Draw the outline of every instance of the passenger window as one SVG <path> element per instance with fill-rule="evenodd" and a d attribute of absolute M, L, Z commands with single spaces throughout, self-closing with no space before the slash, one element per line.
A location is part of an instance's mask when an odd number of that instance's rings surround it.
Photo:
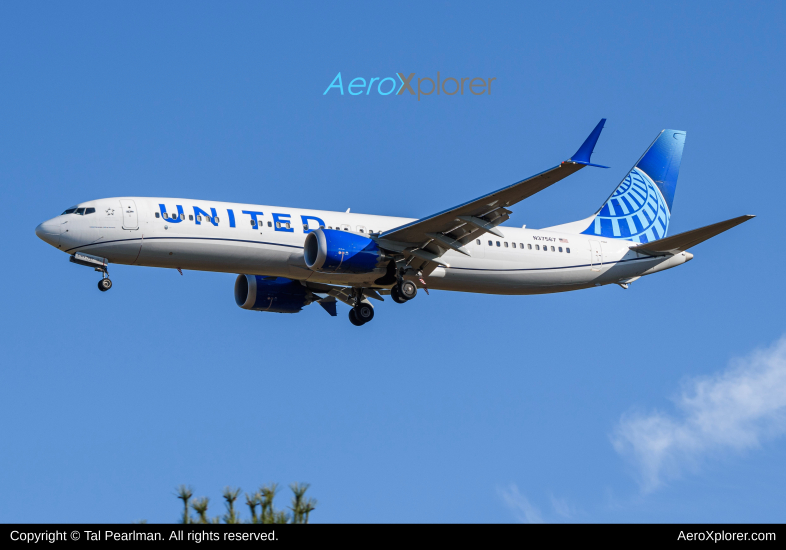
<path fill-rule="evenodd" d="M 566 253 L 570 253 L 570 248 L 566 248 Z"/>
<path fill-rule="evenodd" d="M 563 252 L 563 248 L 561 247 L 558 248 L 558 249 L 561 254 Z"/>
<path fill-rule="evenodd" d="M 500 241 L 496 241 L 496 246 L 498 247 L 502 246 L 500 244 Z"/>
<path fill-rule="evenodd" d="M 508 242 L 504 242 L 504 247 L 508 248 L 509 247 Z"/>
<path fill-rule="evenodd" d="M 532 245 L 530 244 L 527 245 L 529 250 L 533 249 L 532 248 Z"/>
<path fill-rule="evenodd" d="M 272 222 L 268 221 L 267 223 L 268 227 L 272 227 Z"/>
<path fill-rule="evenodd" d="M 163 214 L 162 212 L 162 216 L 164 219 L 168 219 L 168 215 L 165 211 Z"/>
<path fill-rule="evenodd" d="M 181 220 L 185 220 L 185 214 L 181 213 L 180 216 L 179 216 Z"/>
<path fill-rule="evenodd" d="M 540 248 L 538 244 L 535 245 L 535 250 L 540 250 Z"/>
<path fill-rule="evenodd" d="M 86 208 L 85 211 L 85 215 L 91 214 L 95 213 L 95 208 Z"/>
<path fill-rule="evenodd" d="M 364 233 L 364 231 L 362 228 L 360 229 L 359 230 L 360 233 Z"/>
<path fill-rule="evenodd" d="M 155 212 L 155 218 L 160 218 L 160 214 L 157 212 Z"/>
<path fill-rule="evenodd" d="M 511 247 L 516 248 L 516 243 L 514 242 L 510 244 L 513 246 Z"/>
<path fill-rule="evenodd" d="M 285 225 L 287 229 L 288 229 L 292 228 L 290 226 L 290 222 L 286 222 Z"/>
<path fill-rule="evenodd" d="M 325 229 L 325 226 L 324 225 L 320 225 L 319 228 L 321 229 Z"/>
<path fill-rule="evenodd" d="M 250 220 L 250 223 L 252 227 L 256 227 L 256 223 L 254 219 Z"/>
<path fill-rule="evenodd" d="M 189 221 L 193 221 L 194 217 L 193 219 L 193 215 L 189 215 Z"/>
<path fill-rule="evenodd" d="M 524 249 L 524 245 L 523 243 L 519 243 L 520 248 L 523 249 Z"/>
<path fill-rule="evenodd" d="M 481 242 L 478 238 L 476 241 L 477 246 L 478 245 L 482 244 L 481 243 Z"/>
<path fill-rule="evenodd" d="M 489 246 L 493 246 L 493 242 L 490 240 L 489 239 L 488 244 Z"/>
<path fill-rule="evenodd" d="M 72 214 L 76 211 L 76 207 L 72 207 L 74 208 L 70 208 L 64 211 L 61 215 Z"/>
<path fill-rule="evenodd" d="M 75 212 L 75 214 L 80 215 L 84 215 L 85 208 L 78 208 Z"/>
<path fill-rule="evenodd" d="M 199 222 L 203 221 L 202 220 L 202 216 L 201 215 L 197 215 L 196 217 L 196 221 Z"/>
<path fill-rule="evenodd" d="M 555 251 L 555 247 L 553 246 L 551 246 L 551 250 L 552 252 Z"/>

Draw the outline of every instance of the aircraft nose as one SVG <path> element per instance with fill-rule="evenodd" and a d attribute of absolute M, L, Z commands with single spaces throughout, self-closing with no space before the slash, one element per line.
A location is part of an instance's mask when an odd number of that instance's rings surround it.
<path fill-rule="evenodd" d="M 44 222 L 40 224 L 35 228 L 35 232 L 38 237 L 45 242 L 55 247 L 59 246 L 60 236 L 60 224 L 53 219 Z"/>

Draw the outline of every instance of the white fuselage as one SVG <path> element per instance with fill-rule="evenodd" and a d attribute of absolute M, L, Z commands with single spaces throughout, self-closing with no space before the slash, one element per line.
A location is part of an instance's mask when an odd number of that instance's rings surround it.
<path fill-rule="evenodd" d="M 85 215 L 65 214 L 43 223 L 36 232 L 47 242 L 69 254 L 79 252 L 105 258 L 111 263 L 280 277 L 346 286 L 370 286 L 381 274 L 324 274 L 309 270 L 304 263 L 303 246 L 306 234 L 320 225 L 366 235 L 383 232 L 413 221 L 412 219 L 292 208 L 183 199 L 130 197 L 103 199 L 81 203 L 79 207 L 94 208 L 95 212 Z M 466 245 L 470 257 L 451 250 L 440 259 L 448 266 L 438 268 L 424 278 L 429 288 L 455 291 L 500 294 L 533 294 L 565 291 L 620 282 L 680 265 L 693 257 L 688 253 L 654 257 L 630 251 L 630 241 L 543 230 L 499 226 L 503 239 L 488 233 Z M 160 205 L 164 205 L 168 219 L 163 218 Z M 254 215 L 258 223 L 251 224 Z"/>

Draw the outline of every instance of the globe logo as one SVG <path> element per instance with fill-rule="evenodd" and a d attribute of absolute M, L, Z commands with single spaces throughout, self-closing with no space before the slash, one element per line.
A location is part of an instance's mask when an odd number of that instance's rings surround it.
<path fill-rule="evenodd" d="M 626 239 L 634 242 L 645 243 L 662 238 L 667 234 L 670 215 L 662 194 L 655 183 L 640 169 L 636 167 L 626 177 L 598 213 L 590 225 L 583 233 L 603 237 Z"/>

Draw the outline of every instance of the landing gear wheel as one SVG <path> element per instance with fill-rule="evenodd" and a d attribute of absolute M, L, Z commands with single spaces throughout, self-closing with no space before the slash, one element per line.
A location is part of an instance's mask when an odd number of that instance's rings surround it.
<path fill-rule="evenodd" d="M 355 318 L 359 320 L 363 324 L 364 324 L 372 320 L 374 316 L 374 308 L 367 304 L 361 304 L 352 309 L 355 313 Z"/>
<path fill-rule="evenodd" d="M 352 324 L 356 326 L 360 326 L 364 324 L 363 321 L 359 320 L 356 315 L 355 309 L 354 308 L 350 310 L 349 315 L 349 319 Z"/>
<path fill-rule="evenodd" d="M 398 290 L 399 295 L 407 301 L 412 299 L 416 296 L 417 292 L 417 286 L 411 281 L 405 280 L 399 285 Z"/>
<path fill-rule="evenodd" d="M 398 290 L 398 286 L 392 286 L 390 295 L 392 299 L 395 303 L 402 304 L 406 302 L 407 300 L 401 296 Z"/>
<path fill-rule="evenodd" d="M 98 283 L 98 287 L 100 291 L 104 292 L 108 290 L 112 287 L 112 283 L 110 279 L 108 278 L 102 278 Z"/>

